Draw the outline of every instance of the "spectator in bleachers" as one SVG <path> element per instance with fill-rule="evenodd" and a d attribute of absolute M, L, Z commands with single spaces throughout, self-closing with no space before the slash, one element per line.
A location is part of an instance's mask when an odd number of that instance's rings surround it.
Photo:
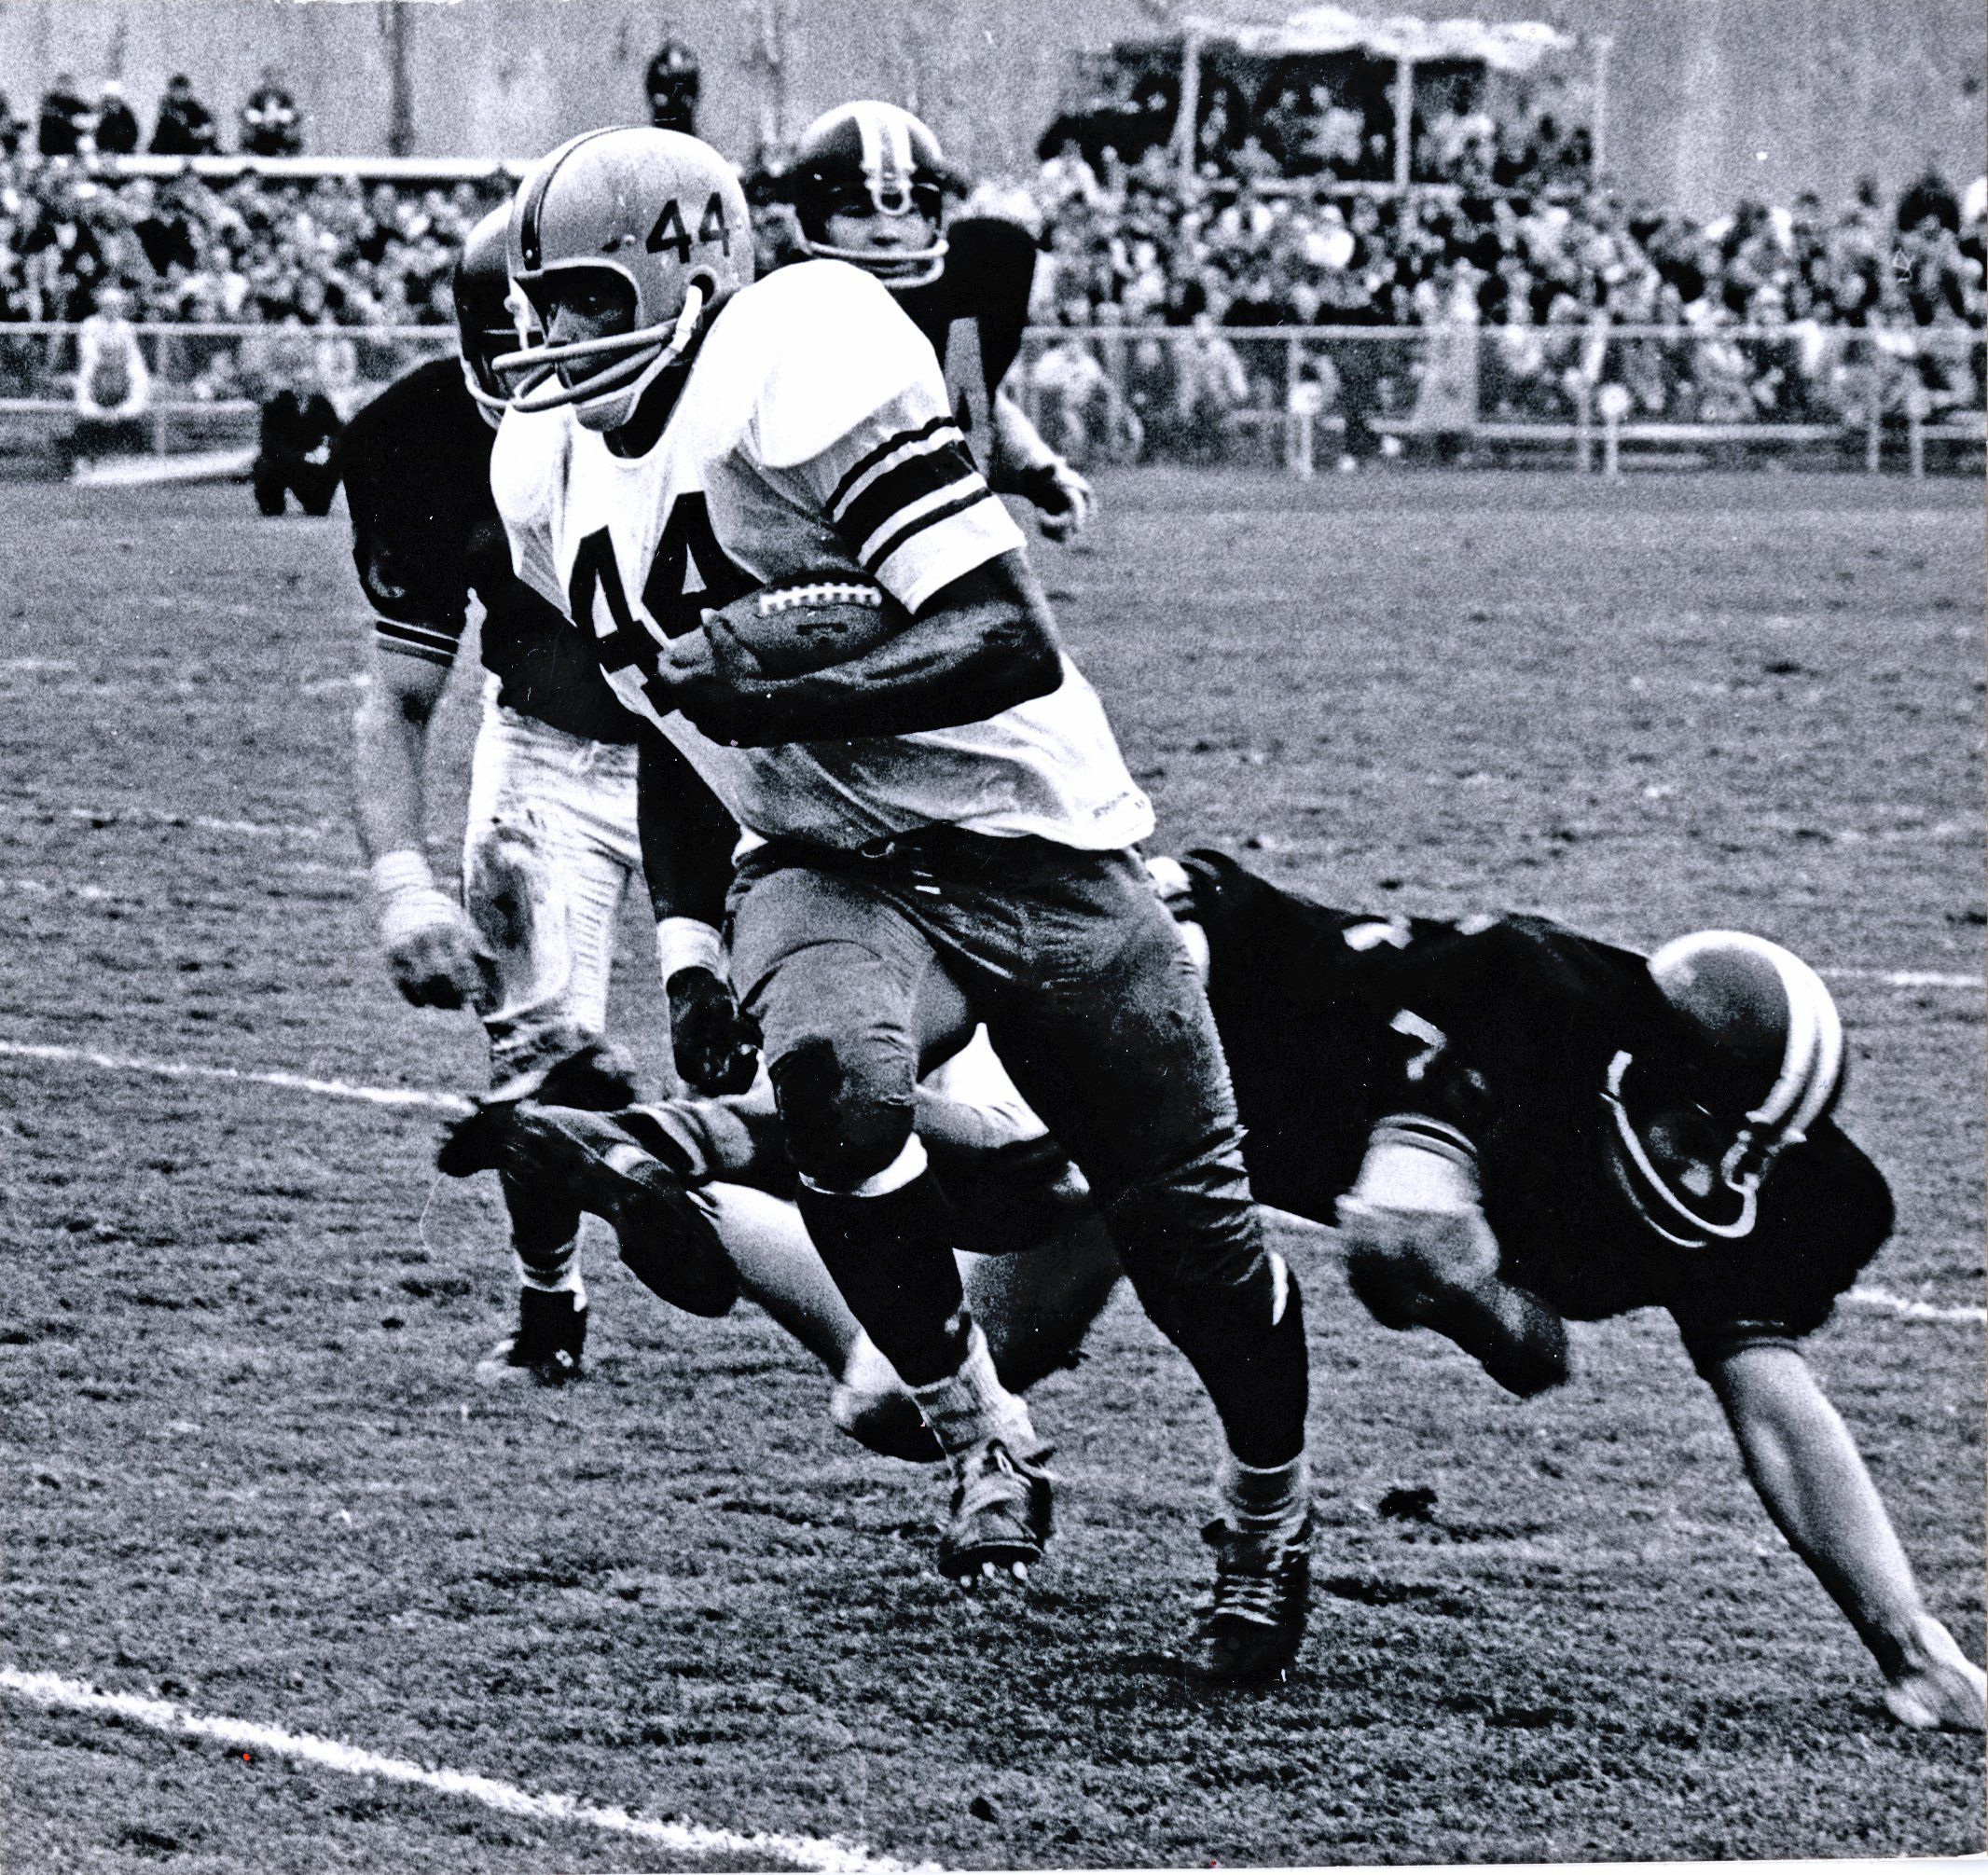
<path fill-rule="evenodd" d="M 1930 159 L 1925 171 L 1901 195 L 1895 220 L 1900 234 L 1911 234 L 1922 229 L 1928 221 L 1956 238 L 1961 227 L 1961 199 Z"/>
<path fill-rule="evenodd" d="M 141 136 L 139 120 L 128 103 L 122 85 L 115 78 L 104 83 L 93 119 L 91 140 L 96 154 L 109 156 L 130 155 L 137 150 Z"/>
<path fill-rule="evenodd" d="M 171 76 L 161 100 L 149 150 L 154 155 L 183 157 L 212 155 L 217 145 L 213 116 L 195 95 L 190 78 L 183 73 Z"/>
<path fill-rule="evenodd" d="M 239 148 L 244 155 L 277 158 L 300 156 L 303 146 L 299 114 L 295 101 L 273 66 L 265 66 L 255 90 L 252 91 L 240 111 Z"/>
<path fill-rule="evenodd" d="M 14 113 L 5 93 L 0 91 L 0 158 L 11 159 L 18 154 L 25 131 L 25 124 Z"/>
<path fill-rule="evenodd" d="M 150 401 L 151 379 L 131 318 L 129 297 L 120 288 L 109 287 L 101 295 L 98 309 L 82 324 L 75 396 L 77 419 L 68 445 L 71 463 L 116 452 L 144 448 L 146 441 L 144 417 Z"/>
<path fill-rule="evenodd" d="M 71 75 L 59 72 L 40 103 L 37 146 L 43 157 L 72 157 L 78 154 L 90 126 L 90 113 Z"/>
<path fill-rule="evenodd" d="M 1222 460 L 1229 450 L 1229 420 L 1249 404 L 1251 388 L 1249 376 L 1235 346 L 1222 334 L 1218 324 L 1220 305 L 1210 307 L 1196 317 L 1190 329 L 1192 336 L 1181 342 L 1176 354 L 1175 422 L 1187 454 L 1200 460 Z"/>
<path fill-rule="evenodd" d="M 645 75 L 645 90 L 651 124 L 656 128 L 696 136 L 697 112 L 701 91 L 701 76 L 698 59 L 692 48 L 679 38 L 667 38 L 651 60 Z"/>

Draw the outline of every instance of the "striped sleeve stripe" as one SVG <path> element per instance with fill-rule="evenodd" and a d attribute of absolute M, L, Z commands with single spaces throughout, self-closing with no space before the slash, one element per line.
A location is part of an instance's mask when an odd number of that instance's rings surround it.
<path fill-rule="evenodd" d="M 857 485 L 900 450 L 948 430 L 955 438 L 959 434 L 950 414 L 941 414 L 918 428 L 897 433 L 865 453 L 843 476 L 830 496 L 827 506 L 833 516 L 857 490 Z"/>
<path fill-rule="evenodd" d="M 861 550 L 900 520 L 910 518 L 921 504 L 929 504 L 934 498 L 962 493 L 982 479 L 961 444 L 934 438 L 880 470 L 835 516 L 835 524 L 845 539 Z"/>
<path fill-rule="evenodd" d="M 966 492 L 913 518 L 891 533 L 876 547 L 861 556 L 861 564 L 874 574 L 897 552 L 918 535 L 934 526 L 984 503 L 992 503 L 997 510 L 1005 515 L 995 496 L 976 476 L 973 479 L 974 485 Z"/>
<path fill-rule="evenodd" d="M 375 620 L 376 638 L 383 650 L 447 665 L 452 663 L 456 654 L 460 634 L 446 630 L 402 624 L 380 617 Z"/>

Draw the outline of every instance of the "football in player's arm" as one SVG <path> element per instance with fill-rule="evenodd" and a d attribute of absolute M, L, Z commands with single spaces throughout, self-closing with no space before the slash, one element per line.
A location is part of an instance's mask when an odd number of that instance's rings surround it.
<path fill-rule="evenodd" d="M 1511 917 L 1453 924 L 1332 911 L 1283 891 L 1209 853 L 1175 876 L 1175 907 L 1206 933 L 1210 992 L 1248 1131 L 1250 1175 L 1263 1202 L 1341 1226 L 1352 1286 L 1383 1323 L 1448 1333 L 1512 1390 L 1530 1395 L 1567 1377 L 1568 1319 L 1597 1319 L 1646 1305 L 1666 1307 L 1723 1411 L 1762 1505 L 1863 1637 L 1887 1681 L 1886 1704 L 1903 1724 L 1981 1730 L 1987 1682 L 1924 1605 L 1903 1551 L 1848 1429 L 1819 1386 L 1801 1349 L 1890 1234 L 1893 1208 L 1884 1178 L 1829 1116 L 1843 1069 L 1842 1032 L 1829 993 L 1808 967 L 1781 948 L 1736 932 L 1694 933 L 1644 958 L 1535 918 Z"/>
<path fill-rule="evenodd" d="M 1087 526 L 1097 500 L 1088 481 L 1049 446 L 1002 385 L 1017 359 L 1027 321 L 1036 258 L 1034 239 L 1018 224 L 993 217 L 950 218 L 950 203 L 967 188 L 927 125 L 899 105 L 859 100 L 826 112 L 804 131 L 783 183 L 808 255 L 854 264 L 882 282 L 934 348 L 959 425 L 993 489 L 1024 496 L 1038 508 L 1042 533 L 1053 541 L 1075 540 Z"/>

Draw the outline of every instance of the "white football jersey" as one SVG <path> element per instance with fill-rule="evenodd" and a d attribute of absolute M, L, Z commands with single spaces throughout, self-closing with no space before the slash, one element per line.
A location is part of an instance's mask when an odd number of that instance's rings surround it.
<path fill-rule="evenodd" d="M 1015 524 L 976 470 L 956 425 L 932 349 L 879 283 L 845 263 L 814 260 L 781 269 L 741 292 L 716 317 L 660 437 L 645 454 L 623 460 L 562 407 L 536 415 L 505 414 L 492 454 L 491 482 L 519 576 L 596 637 L 601 665 L 625 705 L 664 729 L 750 834 L 846 846 L 937 822 L 998 835 L 1036 835 L 1098 851 L 1134 844 L 1153 831 L 1151 804 L 1130 777 L 1095 692 L 1066 657 L 1059 689 L 974 724 L 911 735 L 736 751 L 699 736 L 652 682 L 663 643 L 697 627 L 703 614 L 773 580 L 822 573 L 874 577 L 912 612 L 966 572 L 1023 544 Z"/>

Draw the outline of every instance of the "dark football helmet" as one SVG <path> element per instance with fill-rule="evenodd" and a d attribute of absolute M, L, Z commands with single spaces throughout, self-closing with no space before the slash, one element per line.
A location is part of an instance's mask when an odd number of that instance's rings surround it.
<path fill-rule="evenodd" d="M 966 194 L 966 179 L 949 165 L 933 132 L 918 118 L 900 106 L 877 101 L 859 101 L 836 107 L 814 121 L 801 136 L 785 180 L 808 254 L 855 264 L 895 291 L 931 283 L 943 270 L 947 249 L 944 227 L 948 198 Z M 930 233 L 908 246 L 875 250 L 834 244 L 827 235 L 828 219 L 838 213 L 904 221 L 916 215 L 927 225 Z"/>
<path fill-rule="evenodd" d="M 517 350 L 522 338 L 518 318 L 522 303 L 513 296 L 505 260 L 506 233 L 510 211 L 508 203 L 486 214 L 472 230 L 458 259 L 453 276 L 452 290 L 462 370 L 469 392 L 493 428 L 500 420 L 511 396 L 491 362 Z"/>
<path fill-rule="evenodd" d="M 678 38 L 666 39 L 652 60 L 646 72 L 645 88 L 650 107 L 652 127 L 696 134 L 695 117 L 701 91 L 701 76 L 698 59 L 691 47 Z"/>
<path fill-rule="evenodd" d="M 1613 1120 L 1612 1164 L 1620 1183 L 1653 1229 L 1688 1248 L 1747 1236 L 1756 1222 L 1759 1188 L 1780 1153 L 1799 1145 L 1833 1107 L 1844 1079 L 1844 1048 L 1840 1017 L 1829 990 L 1809 965 L 1780 946 L 1748 933 L 1715 931 L 1692 933 L 1665 944 L 1648 960 L 1650 972 L 1678 1027 L 1677 1047 L 1615 1054 L 1602 1095 Z"/>

